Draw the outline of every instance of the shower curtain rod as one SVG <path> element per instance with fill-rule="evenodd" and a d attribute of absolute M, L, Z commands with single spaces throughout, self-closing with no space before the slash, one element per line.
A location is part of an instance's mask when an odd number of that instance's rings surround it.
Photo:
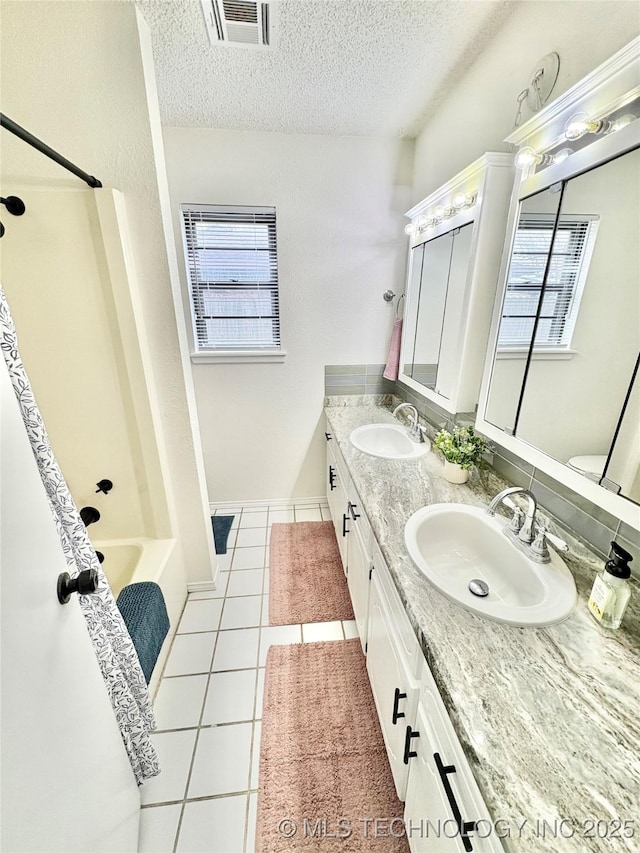
<path fill-rule="evenodd" d="M 92 188 L 101 188 L 102 184 L 98 179 L 82 170 L 70 161 L 12 120 L 5 114 L 0 113 L 0 125 L 7 130 L 57 163 L 84 181 Z"/>

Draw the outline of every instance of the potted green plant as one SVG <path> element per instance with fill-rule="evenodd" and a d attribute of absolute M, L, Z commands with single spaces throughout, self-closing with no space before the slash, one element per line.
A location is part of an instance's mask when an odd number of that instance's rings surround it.
<path fill-rule="evenodd" d="M 443 454 L 445 460 L 443 474 L 444 478 L 453 483 L 463 483 L 467 481 L 469 472 L 472 466 L 478 462 L 486 448 L 487 444 L 485 438 L 475 433 L 473 427 L 455 427 L 452 433 L 443 429 L 436 434 L 433 445 Z"/>

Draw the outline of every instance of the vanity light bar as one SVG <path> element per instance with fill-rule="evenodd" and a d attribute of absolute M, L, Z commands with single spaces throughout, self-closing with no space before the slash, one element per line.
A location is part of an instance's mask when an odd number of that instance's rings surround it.
<path fill-rule="evenodd" d="M 440 205 L 435 208 L 431 216 L 423 215 L 418 218 L 415 222 L 407 225 L 404 230 L 407 235 L 412 236 L 435 226 L 457 214 L 464 209 L 471 207 L 476 203 L 477 197 L 477 192 L 471 193 L 459 193 L 455 195 L 452 202 L 446 205 Z"/>
<path fill-rule="evenodd" d="M 630 114 L 624 115 L 617 119 L 612 121 L 606 119 L 594 120 L 585 112 L 580 112 L 571 117 L 567 122 L 565 126 L 564 137 L 569 140 L 576 140 L 582 138 L 585 134 L 603 135 L 614 132 L 630 124 L 636 120 L 636 116 Z"/>
<path fill-rule="evenodd" d="M 569 119 L 565 125 L 564 136 L 567 140 L 576 141 L 587 134 L 604 135 L 613 133 L 637 120 L 636 116 L 629 114 L 624 115 L 612 121 L 607 119 L 592 120 L 586 112 L 576 114 Z M 532 147 L 526 146 L 519 150 L 515 157 L 514 161 L 517 168 L 524 169 L 534 165 L 544 167 L 561 163 L 575 152 L 570 148 L 564 148 L 552 155 L 547 153 L 537 153 Z"/>

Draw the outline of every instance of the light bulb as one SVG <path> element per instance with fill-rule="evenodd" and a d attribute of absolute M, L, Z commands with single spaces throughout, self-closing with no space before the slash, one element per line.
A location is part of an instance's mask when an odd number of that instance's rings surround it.
<path fill-rule="evenodd" d="M 457 210 L 470 206 L 474 203 L 476 196 L 475 194 L 458 193 L 454 196 L 453 201 L 453 207 Z"/>
<path fill-rule="evenodd" d="M 574 153 L 573 149 L 567 147 L 560 150 L 553 155 L 552 160 L 554 164 L 559 164 L 563 162 L 570 156 Z"/>
<path fill-rule="evenodd" d="M 540 155 L 537 155 L 535 151 L 532 147 L 527 146 L 519 150 L 514 161 L 517 168 L 524 169 L 534 164 L 539 164 L 541 161 Z"/>
<path fill-rule="evenodd" d="M 440 220 L 444 217 L 445 211 L 445 210 L 444 206 L 440 205 L 436 207 L 434 212 L 436 220 Z"/>
<path fill-rule="evenodd" d="M 619 130 L 635 121 L 637 117 L 631 114 L 626 114 L 615 120 L 611 126 L 611 133 Z"/>
<path fill-rule="evenodd" d="M 405 235 L 411 236 L 415 233 L 416 229 L 414 225 L 410 223 L 405 226 L 404 231 Z"/>
<path fill-rule="evenodd" d="M 586 112 L 580 112 L 571 117 L 567 122 L 565 126 L 565 138 L 572 140 L 576 140 L 588 133 L 595 134 L 607 133 L 612 127 L 611 122 L 604 120 L 592 120 Z"/>

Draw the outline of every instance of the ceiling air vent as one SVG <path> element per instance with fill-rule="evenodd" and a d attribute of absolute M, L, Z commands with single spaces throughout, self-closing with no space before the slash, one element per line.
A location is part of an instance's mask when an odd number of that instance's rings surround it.
<path fill-rule="evenodd" d="M 270 47 L 273 43 L 273 3 L 254 0 L 201 0 L 210 41 L 214 45 L 223 44 L 248 47 Z"/>

